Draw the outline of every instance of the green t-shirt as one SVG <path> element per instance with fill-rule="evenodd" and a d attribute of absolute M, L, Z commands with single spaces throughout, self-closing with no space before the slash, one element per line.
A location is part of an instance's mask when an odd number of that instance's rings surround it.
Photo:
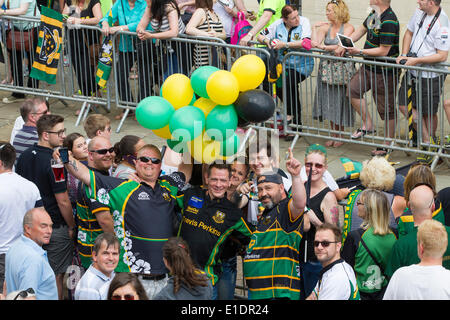
<path fill-rule="evenodd" d="M 412 214 L 410 210 L 408 208 L 405 213 L 399 218 L 398 227 L 398 232 L 399 238 L 400 238 L 411 232 L 414 228 L 414 219 Z M 433 219 L 438 221 L 445 225 L 445 217 L 444 212 L 442 208 L 442 205 L 439 200 L 435 199 L 435 208 L 437 208 L 432 214 Z"/>
<path fill-rule="evenodd" d="M 264 26 L 262 30 L 263 30 L 272 24 L 272 23 L 281 18 L 281 11 L 283 7 L 284 7 L 286 3 L 285 0 L 261 0 L 259 4 L 259 8 L 257 16 L 257 20 L 259 20 L 265 11 L 269 11 L 273 13 L 273 14 L 269 22 Z"/>
<path fill-rule="evenodd" d="M 395 271 L 401 267 L 408 266 L 420 263 L 417 251 L 417 237 L 418 227 L 413 227 L 413 229 L 406 235 L 402 237 L 397 241 L 393 247 L 388 264 L 386 270 L 386 274 L 391 278 Z M 446 251 L 443 257 L 443 265 L 445 268 L 450 270 L 450 246 L 448 246 Z M 445 226 L 446 230 L 450 239 L 450 227 Z"/>
<path fill-rule="evenodd" d="M 385 235 L 377 235 L 373 233 L 373 227 L 366 230 L 358 229 L 349 233 L 342 250 L 342 258 L 354 268 L 358 287 L 361 292 L 368 294 L 376 294 L 386 287 L 388 282 L 380 267 L 377 263 L 381 264 L 381 266 L 385 271 L 392 248 L 396 241 L 396 236 L 391 232 Z M 362 238 L 377 262 L 375 262 L 361 243 Z"/>

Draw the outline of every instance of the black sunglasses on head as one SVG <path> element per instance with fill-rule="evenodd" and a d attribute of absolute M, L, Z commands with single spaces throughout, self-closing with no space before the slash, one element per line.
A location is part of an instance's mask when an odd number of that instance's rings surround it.
<path fill-rule="evenodd" d="M 151 161 L 152 164 L 157 164 L 161 163 L 161 160 L 162 159 L 149 157 L 143 156 L 136 158 L 142 162 L 147 163 Z"/>
<path fill-rule="evenodd" d="M 114 152 L 114 147 L 110 147 L 112 148 L 106 149 L 90 150 L 90 152 L 94 152 L 100 154 L 100 155 L 104 155 L 109 152 L 110 154 Z"/>

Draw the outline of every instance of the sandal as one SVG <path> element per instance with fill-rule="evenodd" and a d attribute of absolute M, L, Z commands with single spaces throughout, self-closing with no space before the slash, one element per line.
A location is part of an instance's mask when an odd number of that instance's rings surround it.
<path fill-rule="evenodd" d="M 334 141 L 333 146 L 335 148 L 337 148 L 343 145 L 344 143 L 345 142 L 338 141 Z"/>
<path fill-rule="evenodd" d="M 359 128 L 351 135 L 351 139 L 358 139 L 370 133 L 373 134 L 377 131 L 373 130 L 368 130 L 360 128 Z"/>
<path fill-rule="evenodd" d="M 383 147 L 378 147 L 370 153 L 372 154 L 370 155 L 375 156 L 385 156 L 391 153 L 392 151 L 393 150 Z"/>
<path fill-rule="evenodd" d="M 334 142 L 334 140 L 329 140 L 325 142 L 324 145 L 325 147 L 329 147 L 333 146 Z"/>

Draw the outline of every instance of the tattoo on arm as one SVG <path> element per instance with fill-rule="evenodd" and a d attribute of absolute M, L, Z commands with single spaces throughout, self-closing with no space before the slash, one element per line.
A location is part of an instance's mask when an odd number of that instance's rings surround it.
<path fill-rule="evenodd" d="M 76 160 L 74 160 L 70 163 L 75 171 L 78 171 L 78 169 L 77 165 Z"/>
<path fill-rule="evenodd" d="M 335 206 L 333 206 L 330 210 L 331 215 L 331 219 L 332 223 L 338 225 L 339 221 L 339 211 L 337 207 Z"/>

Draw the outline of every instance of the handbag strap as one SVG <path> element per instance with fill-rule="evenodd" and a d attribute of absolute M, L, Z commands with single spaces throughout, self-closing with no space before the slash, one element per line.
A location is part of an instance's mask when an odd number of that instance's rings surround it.
<path fill-rule="evenodd" d="M 380 269 L 380 270 L 387 280 L 390 278 L 386 275 L 386 274 L 383 267 L 374 256 L 370 250 L 369 249 L 362 237 L 361 235 L 361 243 L 366 250 L 369 255 L 372 259 L 377 265 Z"/>

